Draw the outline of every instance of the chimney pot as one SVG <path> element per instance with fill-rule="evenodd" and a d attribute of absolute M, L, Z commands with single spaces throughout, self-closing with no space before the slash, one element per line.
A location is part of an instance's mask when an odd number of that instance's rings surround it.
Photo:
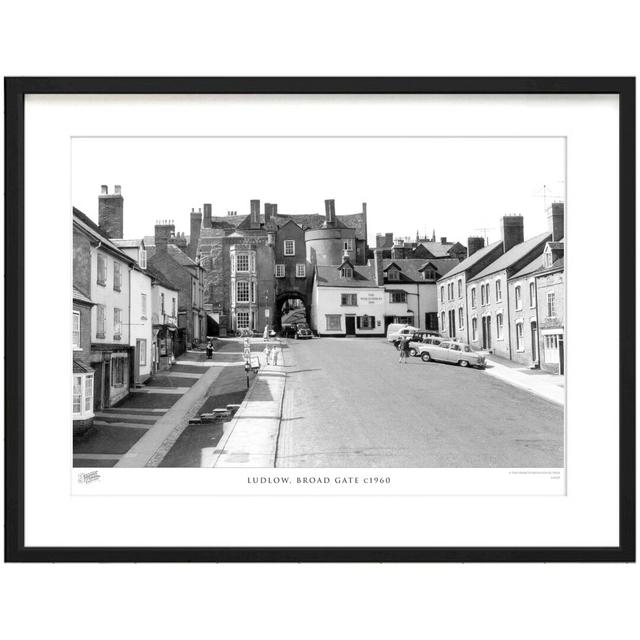
<path fill-rule="evenodd" d="M 101 185 L 101 194 L 106 195 L 108 194 L 108 186 L 106 185 Z"/>
<path fill-rule="evenodd" d="M 121 193 L 121 185 L 115 185 L 114 187 L 114 191 L 116 195 L 120 195 Z"/>
<path fill-rule="evenodd" d="M 336 218 L 335 217 L 335 201 L 336 200 L 332 199 L 325 200 L 326 224 L 331 225 L 335 223 Z"/>

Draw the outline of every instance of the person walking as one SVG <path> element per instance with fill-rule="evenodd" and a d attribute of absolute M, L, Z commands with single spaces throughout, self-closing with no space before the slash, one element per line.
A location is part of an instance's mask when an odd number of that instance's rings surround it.
<path fill-rule="evenodd" d="M 214 350 L 213 343 L 211 339 L 210 339 L 206 345 L 206 349 L 207 359 L 212 359 L 212 357 Z"/>
<path fill-rule="evenodd" d="M 403 336 L 400 340 L 399 347 L 400 354 L 399 355 L 399 363 L 402 363 L 406 364 L 409 353 L 409 340 L 407 336 Z"/>

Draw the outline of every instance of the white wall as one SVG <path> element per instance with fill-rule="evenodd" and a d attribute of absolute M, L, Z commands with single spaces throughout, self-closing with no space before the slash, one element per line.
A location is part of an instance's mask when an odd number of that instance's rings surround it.
<path fill-rule="evenodd" d="M 97 308 L 94 304 L 91 313 L 91 341 L 97 343 L 121 344 L 125 347 L 129 345 L 129 264 L 102 250 L 91 248 L 91 298 L 94 303 L 105 305 L 105 329 L 104 338 L 97 338 Z M 98 254 L 104 255 L 107 262 L 107 278 L 104 286 L 97 284 L 97 273 Z M 119 340 L 114 340 L 114 308 L 121 308 L 121 331 Z M 114 262 L 120 263 L 121 283 L 120 291 L 114 290 Z"/>
<path fill-rule="evenodd" d="M 145 340 L 144 347 L 145 352 L 144 365 L 139 364 L 139 376 L 143 378 L 148 377 L 151 373 L 152 314 L 152 296 L 151 277 L 133 268 L 130 272 L 131 307 L 130 312 L 131 323 L 130 327 L 129 344 L 134 347 L 137 345 L 137 340 Z M 146 295 L 146 310 L 142 305 L 142 294 Z M 140 355 L 136 349 L 136 356 L 140 363 Z"/>
<path fill-rule="evenodd" d="M 356 335 L 384 335 L 385 298 L 389 298 L 381 288 L 316 287 L 314 283 L 314 302 L 312 318 L 313 324 L 312 328 L 322 335 L 344 335 L 346 330 L 345 316 L 350 315 L 361 316 L 366 315 L 375 317 L 376 326 L 373 330 L 363 329 L 358 329 L 356 324 Z M 327 330 L 325 315 L 341 315 L 341 321 L 340 330 Z M 358 306 L 341 306 L 341 294 L 357 294 Z M 393 305 L 399 307 L 403 305 Z"/>

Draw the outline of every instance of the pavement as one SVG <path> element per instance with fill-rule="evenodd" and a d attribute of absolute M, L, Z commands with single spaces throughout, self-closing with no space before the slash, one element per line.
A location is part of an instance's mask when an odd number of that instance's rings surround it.
<path fill-rule="evenodd" d="M 210 451 L 223 435 L 221 425 L 204 425 L 191 429 L 188 420 L 199 412 L 242 402 L 246 393 L 246 377 L 244 372 L 241 341 L 237 339 L 218 340 L 213 360 L 207 360 L 204 351 L 186 351 L 170 370 L 158 372 L 140 389 L 135 389 L 117 406 L 96 413 L 93 427 L 84 437 L 74 439 L 74 467 L 86 467 L 201 466 L 205 449 Z M 253 349 L 263 349 L 262 345 Z"/>
<path fill-rule="evenodd" d="M 230 467 L 263 468 L 275 466 L 286 374 L 286 354 L 288 350 L 288 340 L 271 341 L 277 354 L 276 363 L 272 355 L 270 364 L 265 364 L 263 358 L 261 367 L 256 375 L 244 400 L 233 418 L 224 428 L 224 435 L 210 457 L 208 467 Z"/>
<path fill-rule="evenodd" d="M 486 371 L 487 375 L 494 377 L 514 386 L 528 391 L 540 397 L 563 406 L 565 405 L 565 375 L 555 375 L 539 369 L 531 369 L 523 365 L 492 355 L 486 355 L 487 365 Z"/>

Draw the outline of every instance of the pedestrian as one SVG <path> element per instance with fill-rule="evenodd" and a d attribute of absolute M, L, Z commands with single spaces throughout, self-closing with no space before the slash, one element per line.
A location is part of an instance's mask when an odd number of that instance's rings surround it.
<path fill-rule="evenodd" d="M 263 337 L 264 341 L 267 341 L 269 336 L 269 325 L 266 325 L 264 330 Z"/>
<path fill-rule="evenodd" d="M 400 352 L 399 357 L 399 363 L 404 363 L 406 364 L 409 353 L 409 341 L 408 337 L 404 336 L 400 338 L 399 349 Z"/>
<path fill-rule="evenodd" d="M 271 349 L 269 345 L 267 343 L 264 350 L 266 365 L 270 365 Z"/>
<path fill-rule="evenodd" d="M 207 342 L 206 349 L 207 359 L 212 359 L 212 357 L 214 350 L 213 343 L 211 339 L 209 339 L 208 344 Z"/>

